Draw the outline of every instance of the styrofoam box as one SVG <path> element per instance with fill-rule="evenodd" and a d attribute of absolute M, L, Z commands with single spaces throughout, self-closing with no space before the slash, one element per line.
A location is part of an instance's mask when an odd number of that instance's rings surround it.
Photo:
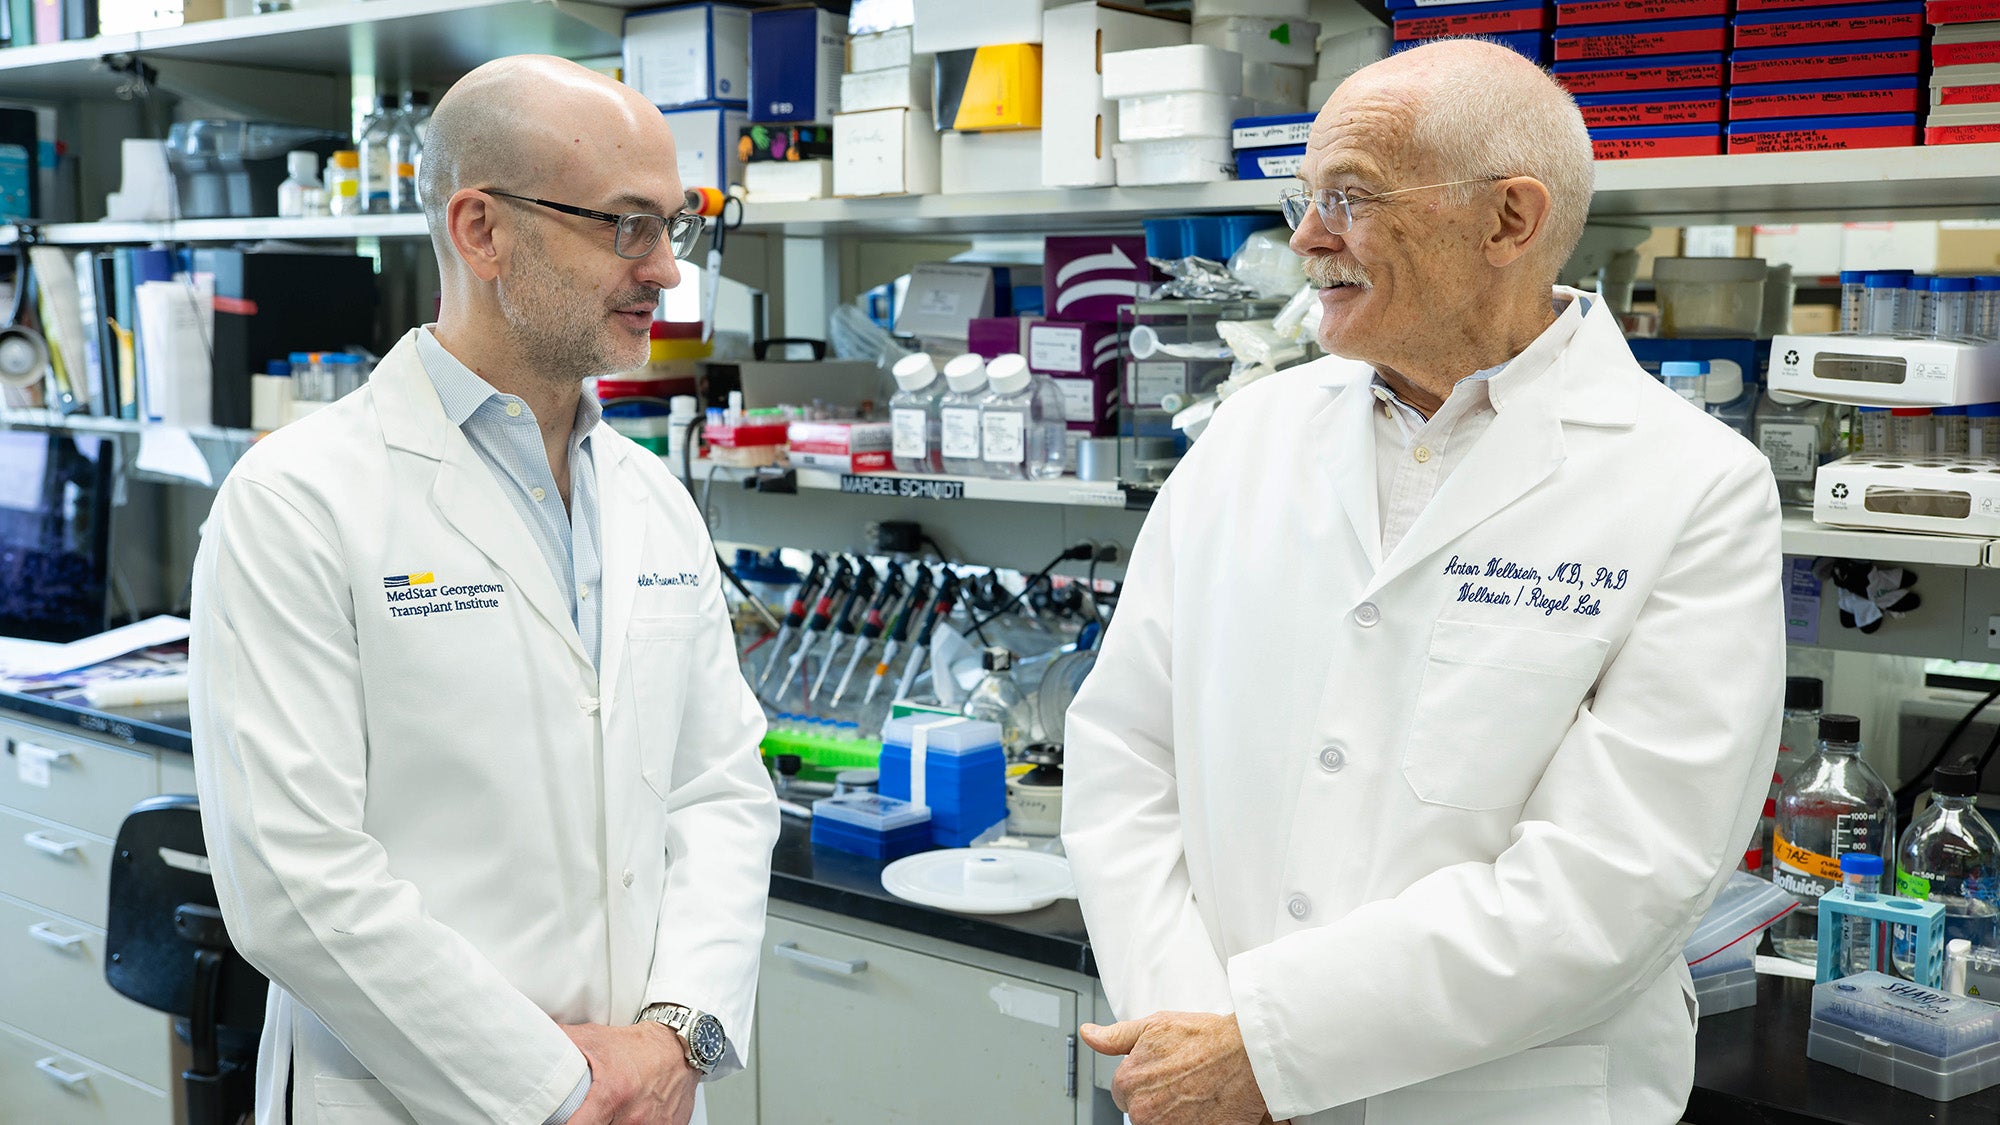
<path fill-rule="evenodd" d="M 1235 120 L 1252 115 L 1248 101 L 1242 98 L 1210 93 L 1172 93 L 1118 99 L 1118 141 L 1133 142 L 1199 137 L 1230 137 Z"/>
<path fill-rule="evenodd" d="M 914 29 L 902 27 L 878 33 L 850 36 L 848 43 L 847 69 L 851 72 L 866 72 L 902 66 L 921 65 L 928 71 L 931 63 L 926 59 L 919 64 L 912 47 Z"/>
<path fill-rule="evenodd" d="M 1122 143 L 1112 146 L 1118 174 L 1117 183 L 1122 186 L 1222 181 L 1232 179 L 1235 167 L 1235 155 L 1229 137 L 1209 137 Z"/>
<path fill-rule="evenodd" d="M 1106 98 L 1117 99 L 1167 93 L 1198 92 L 1236 96 L 1242 92 L 1242 58 L 1236 53 L 1202 45 L 1189 44 L 1109 53 L 1102 58 L 1103 92 Z"/>
<path fill-rule="evenodd" d="M 624 80 L 656 106 L 666 108 L 712 102 L 744 103 L 748 95 L 748 10 L 719 3 L 708 3 L 633 13 L 624 18 L 622 60 Z"/>
<path fill-rule="evenodd" d="M 1362 67 L 1390 57 L 1393 45 L 1393 32 L 1388 26 L 1347 32 L 1324 39 L 1319 43 L 1317 71 L 1319 79 L 1338 82 Z"/>
<path fill-rule="evenodd" d="M 1198 21 L 1227 16 L 1256 16 L 1303 19 L 1309 14 L 1309 0 L 1193 0 L 1192 17 Z"/>
<path fill-rule="evenodd" d="M 860 196 L 936 193 L 939 180 L 939 146 L 930 114 L 921 110 L 889 109 L 835 116 L 834 193 L 839 196 Z"/>
<path fill-rule="evenodd" d="M 879 70 L 847 73 L 841 77 L 839 103 L 844 112 L 860 112 L 891 108 L 926 109 L 931 105 L 931 88 L 932 66 L 903 65 Z"/>
<path fill-rule="evenodd" d="M 1044 0 L 914 0 L 915 17 L 913 47 L 917 53 L 928 54 L 993 45 L 1043 42 L 1043 18 Z"/>
<path fill-rule="evenodd" d="M 1191 42 L 1237 52 L 1248 62 L 1263 62 L 1296 67 L 1311 67 L 1314 63 L 1320 25 L 1309 21 L 1253 16 L 1232 16 L 1198 21 L 1192 28 Z"/>
<path fill-rule="evenodd" d="M 1310 84 L 1307 94 L 1307 108 L 1316 111 L 1326 104 L 1343 79 L 1319 79 Z"/>
<path fill-rule="evenodd" d="M 832 194 L 832 174 L 833 162 L 830 158 L 794 161 L 759 161 L 746 164 L 743 173 L 743 183 L 752 200 L 759 203 L 794 202 L 824 198 Z"/>
<path fill-rule="evenodd" d="M 1042 172 L 1042 141 L 1038 130 L 1012 130 L 982 133 L 946 132 L 940 136 L 940 193 L 957 194 L 1038 190 L 1044 186 Z"/>
<path fill-rule="evenodd" d="M 1100 75 L 1100 56 L 1121 51 L 1187 44 L 1189 32 L 1187 23 L 1090 3 L 1078 3 L 1050 9 L 1044 14 L 1042 168 L 1044 183 L 1050 187 L 1107 186 L 1116 182 L 1116 168 L 1110 151 L 1118 130 L 1117 102 L 1105 96 Z"/>
<path fill-rule="evenodd" d="M 1242 92 L 1245 97 L 1282 107 L 1301 108 L 1305 106 L 1310 82 L 1307 69 L 1299 67 L 1245 62 L 1244 67 Z"/>

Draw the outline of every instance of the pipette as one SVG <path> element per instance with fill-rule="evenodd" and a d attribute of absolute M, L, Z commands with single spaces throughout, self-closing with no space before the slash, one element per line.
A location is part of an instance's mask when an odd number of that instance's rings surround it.
<path fill-rule="evenodd" d="M 854 586 L 833 616 L 821 669 L 806 697 L 809 702 L 816 698 L 846 638 L 854 634 L 864 606 L 868 604 L 876 588 L 877 578 L 873 565 L 864 559 L 857 562 L 858 577 Z"/>
<path fill-rule="evenodd" d="M 756 690 L 760 692 L 782 657 L 783 646 L 787 643 L 793 631 L 805 621 L 815 591 L 826 579 L 828 559 L 824 553 L 814 552 L 810 569 L 798 588 L 789 611 L 771 645 L 771 654 L 756 684 Z"/>
<path fill-rule="evenodd" d="M 902 593 L 906 583 L 901 565 L 892 561 L 887 568 L 887 577 L 867 611 L 859 635 L 859 639 L 832 697 L 830 706 L 837 709 L 854 672 L 875 639 L 884 632 L 884 614 Z"/>
<path fill-rule="evenodd" d="M 895 698 L 904 698 L 917 673 L 921 659 L 928 651 L 932 635 L 937 625 L 950 611 L 959 587 L 958 576 L 947 571 L 940 588 L 938 597 L 926 614 L 907 663 L 899 681 Z"/>
<path fill-rule="evenodd" d="M 930 570 L 919 563 L 917 578 L 911 587 L 909 595 L 898 609 L 888 630 L 883 652 L 870 678 L 864 697 L 864 706 L 871 702 L 888 672 L 897 651 L 908 635 L 912 624 L 920 615 L 930 594 L 933 580 Z"/>
<path fill-rule="evenodd" d="M 812 646 L 818 632 L 827 628 L 831 620 L 836 599 L 850 589 L 856 577 L 849 560 L 842 556 L 836 562 L 828 582 L 804 627 L 799 645 L 788 666 L 786 676 L 776 697 L 782 699 Z"/>

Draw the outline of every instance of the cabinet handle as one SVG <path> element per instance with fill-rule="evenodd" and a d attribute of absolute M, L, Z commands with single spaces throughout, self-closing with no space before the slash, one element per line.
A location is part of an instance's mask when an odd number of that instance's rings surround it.
<path fill-rule="evenodd" d="M 864 959 L 836 959 L 805 952 L 792 942 L 776 943 L 772 948 L 774 955 L 818 971 L 842 975 L 853 975 L 863 972 L 869 963 Z"/>
<path fill-rule="evenodd" d="M 38 1060 L 34 1065 L 36 1069 L 67 1088 L 74 1089 L 87 1083 L 91 1077 L 88 1072 L 70 1072 L 62 1070 L 58 1065 L 57 1057 L 52 1056 Z"/>
<path fill-rule="evenodd" d="M 58 841 L 41 830 L 24 834 L 23 841 L 26 845 L 36 850 L 57 858 L 65 858 L 80 851 L 80 843 L 76 841 Z"/>
<path fill-rule="evenodd" d="M 51 923 L 44 922 L 34 924 L 28 927 L 28 934 L 38 941 L 54 948 L 66 951 L 80 947 L 86 939 L 85 934 L 62 934 L 57 932 Z"/>

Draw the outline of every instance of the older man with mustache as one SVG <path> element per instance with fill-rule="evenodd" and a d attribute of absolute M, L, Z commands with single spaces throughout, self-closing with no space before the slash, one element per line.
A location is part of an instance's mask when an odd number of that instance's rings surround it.
<path fill-rule="evenodd" d="M 1285 213 L 1325 312 L 1320 338 L 1333 357 L 1264 381 L 1226 403 L 1152 508 L 1097 667 L 1069 713 L 1064 834 L 1106 991 L 1122 1023 L 1083 1030 L 1094 1050 L 1123 1057 L 1113 1093 L 1137 1125 L 1248 1125 L 1271 1117 L 1318 1125 L 1674 1123 L 1691 1089 L 1696 1005 L 1680 947 L 1752 834 L 1775 754 L 1783 671 L 1777 493 L 1756 449 L 1644 373 L 1602 302 L 1554 283 L 1583 231 L 1592 188 L 1592 145 L 1569 95 L 1522 57 L 1489 42 L 1447 41 L 1414 49 L 1352 75 L 1321 110 Z"/>

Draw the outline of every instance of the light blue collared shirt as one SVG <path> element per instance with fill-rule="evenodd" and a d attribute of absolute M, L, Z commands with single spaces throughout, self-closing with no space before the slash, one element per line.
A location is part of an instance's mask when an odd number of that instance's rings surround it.
<path fill-rule="evenodd" d="M 429 325 L 418 333 L 417 353 L 450 422 L 459 427 L 498 483 L 543 556 L 566 599 L 572 621 L 594 666 L 598 662 L 601 644 L 601 524 L 591 433 L 603 414 L 594 394 L 581 395 L 569 442 L 571 494 L 567 512 L 556 485 L 537 422 L 529 406 L 519 397 L 500 393 L 437 342 Z"/>

